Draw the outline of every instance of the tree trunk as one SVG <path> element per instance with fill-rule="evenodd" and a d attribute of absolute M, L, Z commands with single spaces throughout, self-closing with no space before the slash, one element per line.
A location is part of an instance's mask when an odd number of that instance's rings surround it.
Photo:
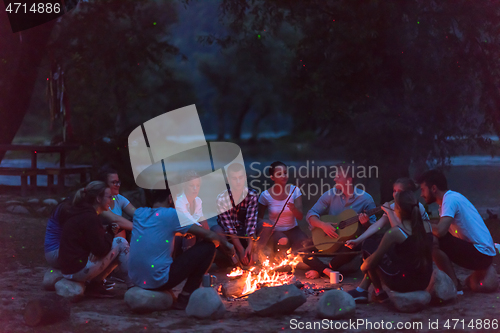
<path fill-rule="evenodd" d="M 10 83 L 0 91 L 0 143 L 5 144 L 10 144 L 14 138 L 18 130 L 21 125 L 29 106 L 37 77 L 40 64 L 46 53 L 46 47 L 56 21 L 55 19 L 39 26 L 14 34 L 9 32 L 10 35 L 1 37 L 6 39 L 7 47 L 11 49 L 8 53 L 19 59 L 6 59 L 11 63 L 7 65 L 15 66 L 15 70 L 10 69 L 8 77 L 2 77 L 2 79 Z M 3 159 L 5 152 L 0 152 L 0 161 Z M 7 24 L 8 20 L 4 16 L 2 24 Z"/>
<path fill-rule="evenodd" d="M 238 141 L 241 139 L 241 135 L 243 127 L 243 122 L 245 118 L 251 107 L 251 102 L 253 98 L 249 95 L 243 104 L 242 108 L 233 126 L 232 137 L 233 140 Z"/>

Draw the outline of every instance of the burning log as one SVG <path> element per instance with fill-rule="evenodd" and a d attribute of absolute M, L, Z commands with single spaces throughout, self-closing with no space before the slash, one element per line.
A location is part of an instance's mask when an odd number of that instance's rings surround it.
<path fill-rule="evenodd" d="M 246 276 L 243 277 L 238 279 L 236 279 L 230 280 L 223 284 L 222 285 L 221 291 L 224 297 L 237 297 L 241 296 L 245 287 L 246 283 Z"/>

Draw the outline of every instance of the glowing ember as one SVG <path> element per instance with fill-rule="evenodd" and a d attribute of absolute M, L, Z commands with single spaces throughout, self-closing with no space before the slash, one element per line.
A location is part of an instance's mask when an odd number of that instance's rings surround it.
<path fill-rule="evenodd" d="M 293 275 L 296 266 L 300 261 L 299 257 L 293 256 L 290 249 L 287 253 L 287 257 L 277 264 L 271 264 L 268 258 L 263 262 L 262 267 L 257 274 L 253 273 L 254 267 L 250 270 L 246 277 L 245 286 L 241 294 L 244 295 L 252 293 L 262 286 L 277 286 L 292 283 Z M 276 270 L 285 266 L 290 266 L 292 270 L 291 274 L 284 272 L 277 272 Z"/>
<path fill-rule="evenodd" d="M 243 274 L 243 270 L 239 267 L 237 267 L 233 269 L 230 274 L 227 274 L 228 277 L 235 277 L 242 276 Z"/>

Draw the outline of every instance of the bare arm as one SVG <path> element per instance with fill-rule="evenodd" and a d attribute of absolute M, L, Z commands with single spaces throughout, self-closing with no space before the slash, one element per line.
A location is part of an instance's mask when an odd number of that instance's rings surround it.
<path fill-rule="evenodd" d="M 136 209 L 130 202 L 126 207 L 123 208 L 123 211 L 128 215 L 132 217 L 134 216 Z"/>
<path fill-rule="evenodd" d="M 101 213 L 100 215 L 104 217 L 108 220 L 113 223 L 116 223 L 121 229 L 128 230 L 132 230 L 133 228 L 133 223 L 126 219 L 121 216 L 115 214 L 111 211 L 108 210 Z"/>
<path fill-rule="evenodd" d="M 297 198 L 296 198 L 293 203 L 290 203 L 290 201 L 287 205 L 292 212 L 295 218 L 302 221 L 303 215 L 302 198 L 301 196 Z"/>
<path fill-rule="evenodd" d="M 368 228 L 362 235 L 357 238 L 358 241 L 361 242 L 369 237 L 373 235 L 377 232 L 389 222 L 389 219 L 384 215 L 377 221 Z"/>
<path fill-rule="evenodd" d="M 205 229 L 193 223 L 189 229 L 188 228 L 188 232 L 196 236 L 214 242 L 218 246 L 220 245 L 222 250 L 232 256 L 234 248 L 225 238 L 210 230 Z"/>
<path fill-rule="evenodd" d="M 440 238 L 446 235 L 452 222 L 453 222 L 453 218 L 448 216 L 445 216 L 441 217 L 438 223 L 439 224 L 433 224 L 432 227 L 432 232 L 436 237 Z"/>

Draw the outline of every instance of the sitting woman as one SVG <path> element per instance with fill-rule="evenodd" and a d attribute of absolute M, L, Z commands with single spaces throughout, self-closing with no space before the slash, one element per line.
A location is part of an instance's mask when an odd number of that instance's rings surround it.
<path fill-rule="evenodd" d="M 122 230 L 120 230 L 118 236 L 126 239 L 126 235 L 125 231 L 131 231 L 133 226 L 131 221 L 123 217 L 123 213 L 125 213 L 132 218 L 136 209 L 130 202 L 130 201 L 120 194 L 119 193 L 121 182 L 116 170 L 104 167 L 100 170 L 98 179 L 108 185 L 111 191 L 112 199 L 110 202 L 109 209 L 102 214 L 107 220 L 117 224 Z"/>
<path fill-rule="evenodd" d="M 44 245 L 45 258 L 50 267 L 57 269 L 61 268 L 60 267 L 58 261 L 60 242 L 62 230 L 62 227 L 60 223 L 60 215 L 65 205 L 69 205 L 69 200 L 65 200 L 56 206 L 51 214 L 47 223 L 46 230 Z"/>
<path fill-rule="evenodd" d="M 307 235 L 298 227 L 297 219 L 303 219 L 301 189 L 291 184 L 287 184 L 288 180 L 287 166 L 279 160 L 270 165 L 269 173 L 271 179 L 274 183 L 270 189 L 263 191 L 258 200 L 259 205 L 258 214 L 258 219 L 263 220 L 266 210 L 269 210 L 269 224 L 273 225 L 279 217 L 271 237 L 272 246 L 274 251 L 284 252 L 290 247 L 294 250 L 304 247 L 303 242 L 308 240 Z"/>
<path fill-rule="evenodd" d="M 102 181 L 94 181 L 76 192 L 72 204 L 61 212 L 60 220 L 62 225 L 62 230 L 58 262 L 65 279 L 83 282 L 89 282 L 87 293 L 92 296 L 103 297 L 111 297 L 115 296 L 102 284 L 104 280 L 117 266 L 122 276 L 126 276 L 127 287 L 132 287 L 133 285 L 128 278 L 128 263 L 129 243 L 123 238 L 114 236 L 118 228 L 115 223 L 106 232 L 102 225 L 102 221 L 99 215 L 103 212 L 107 211 L 112 197 L 110 189 Z"/>
<path fill-rule="evenodd" d="M 427 221 L 423 222 L 418 202 L 412 191 L 404 191 L 395 193 L 395 213 L 401 223 L 386 232 L 377 248 L 376 243 L 364 242 L 363 247 L 364 262 L 361 266 L 361 270 L 370 278 L 364 280 L 358 288 L 349 292 L 356 300 L 367 300 L 367 289 L 372 282 L 375 289 L 374 301 L 383 302 L 388 301 L 388 295 L 382 288 L 382 283 L 392 290 L 399 292 L 408 292 L 426 289 L 430 281 L 433 269 L 432 262 L 432 246 L 433 240 L 431 224 Z M 387 214 L 391 214 L 391 209 L 389 203 L 385 203 L 382 208 Z M 364 298 L 359 298 L 359 294 L 363 294 Z"/>

